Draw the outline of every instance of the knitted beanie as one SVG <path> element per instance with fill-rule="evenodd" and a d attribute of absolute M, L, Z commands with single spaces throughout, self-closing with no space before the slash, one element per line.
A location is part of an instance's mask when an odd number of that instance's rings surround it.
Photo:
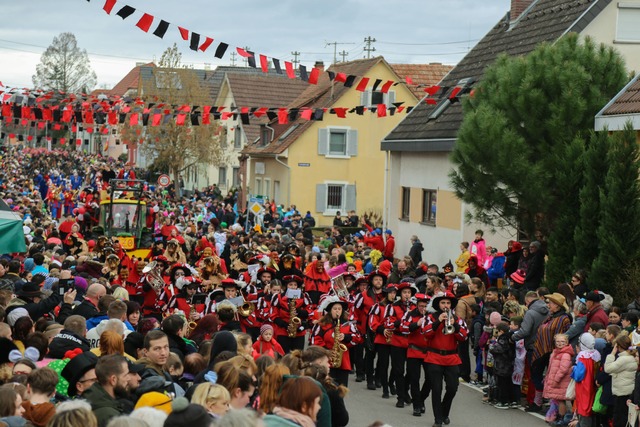
<path fill-rule="evenodd" d="M 502 320 L 501 315 L 499 312 L 492 312 L 490 315 L 490 321 L 491 325 L 496 326 L 501 323 Z"/>
<path fill-rule="evenodd" d="M 266 331 L 271 330 L 273 333 L 273 329 L 272 325 L 268 324 L 263 324 L 260 329 L 260 335 L 261 335 Z"/>

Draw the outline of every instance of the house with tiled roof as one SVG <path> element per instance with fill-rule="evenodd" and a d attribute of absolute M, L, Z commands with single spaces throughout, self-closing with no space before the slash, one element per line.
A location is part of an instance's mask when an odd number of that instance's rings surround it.
<path fill-rule="evenodd" d="M 219 107 L 225 107 L 226 111 L 241 107 L 256 108 L 266 107 L 270 108 L 287 106 L 301 94 L 309 85 L 300 79 L 290 79 L 283 75 L 277 74 L 260 74 L 237 71 L 245 69 L 237 67 L 227 67 L 228 71 L 224 73 L 222 80 L 215 90 L 216 96 L 213 104 Z M 217 184 L 223 192 L 233 188 L 241 188 L 241 181 L 250 181 L 251 177 L 246 175 L 248 171 L 240 169 L 240 163 L 239 158 L 241 150 L 249 143 L 254 142 L 259 138 L 261 127 L 270 122 L 266 115 L 259 118 L 251 117 L 250 121 L 243 123 L 240 115 L 234 115 L 221 122 L 226 131 L 227 160 L 225 164 L 215 168 L 217 176 Z M 241 198 L 245 195 L 242 191 Z"/>
<path fill-rule="evenodd" d="M 395 106 L 414 106 L 418 97 L 404 84 L 397 84 L 386 93 L 374 87 L 376 79 L 403 82 L 406 76 L 398 75 L 382 56 L 334 64 L 326 71 L 371 78 L 363 91 L 357 91 L 357 83 L 350 87 L 330 79 L 328 72 L 321 72 L 317 85 L 309 85 L 288 107 L 292 109 L 310 108 L 314 110 L 314 121 L 299 117 L 286 124 L 280 124 L 275 120 L 261 126 L 259 136 L 242 150 L 242 160 L 251 179 L 246 184 L 250 193 L 265 196 L 279 204 L 295 204 L 301 212 L 311 211 L 318 225 L 331 225 L 338 210 L 343 215 L 352 210 L 360 214 L 367 211 L 382 214 L 384 195 L 384 175 L 385 155 L 379 150 L 378 141 L 398 124 L 403 114 L 395 111 Z M 374 107 L 382 103 L 389 108 L 389 114 L 384 118 L 363 109 Z M 340 118 L 331 112 L 342 107 L 353 111 L 357 106 L 362 114 L 355 112 Z M 433 84 L 444 76 L 444 72 L 429 83 Z"/>
<path fill-rule="evenodd" d="M 624 129 L 627 123 L 630 123 L 637 134 L 638 141 L 640 144 L 640 72 L 608 103 L 597 114 L 595 118 L 595 130 L 601 131 L 606 129 L 610 131 L 619 131 Z"/>
<path fill-rule="evenodd" d="M 434 105 L 423 101 L 396 127 L 382 139 L 381 149 L 390 154 L 389 189 L 389 226 L 394 232 L 399 253 L 409 253 L 411 235 L 415 235 L 425 243 L 424 260 L 441 265 L 457 257 L 460 242 L 473 240 L 475 229 L 485 229 L 485 239 L 491 245 L 505 250 L 508 240 L 518 237 L 515 230 L 500 229 L 491 234 L 492 225 L 469 224 L 466 219 L 470 208 L 456 197 L 448 176 L 454 166 L 449 160 L 463 117 L 461 102 L 451 102 L 448 95 L 458 86 L 466 94 L 482 79 L 486 67 L 492 64 L 501 53 L 516 56 L 529 54 L 542 42 L 554 42 L 567 33 L 573 32 L 592 37 L 595 42 L 613 46 L 624 56 L 629 70 L 640 69 L 640 0 L 617 2 L 610 0 L 512 0 L 510 9 L 447 75 L 440 84 L 442 89 L 435 96 L 438 101 Z"/>
<path fill-rule="evenodd" d="M 410 77 L 412 84 L 408 86 L 412 91 L 418 100 L 422 99 L 425 95 L 424 88 L 431 86 L 437 83 L 453 69 L 453 66 L 440 63 L 430 63 L 428 64 L 390 64 L 395 73 L 401 76 Z"/>

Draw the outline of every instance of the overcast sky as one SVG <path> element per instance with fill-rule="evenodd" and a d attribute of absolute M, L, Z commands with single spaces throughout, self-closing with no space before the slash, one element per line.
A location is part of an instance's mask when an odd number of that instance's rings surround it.
<path fill-rule="evenodd" d="M 326 43 L 338 42 L 337 51 L 348 51 L 347 61 L 364 57 L 364 37 L 376 38 L 374 55 L 383 55 L 389 63 L 418 63 L 441 62 L 447 64 L 456 64 L 472 46 L 500 20 L 509 8 L 510 0 L 328 0 L 311 2 L 295 0 L 260 1 L 256 0 L 158 0 L 154 1 L 134 0 L 118 1 L 110 17 L 102 10 L 105 0 L 30 0 L 26 1 L 2 0 L 3 19 L 0 28 L 0 82 L 7 86 L 31 87 L 33 75 L 42 53 L 60 32 L 73 32 L 81 48 L 86 49 L 98 78 L 98 87 L 112 87 L 138 62 L 149 62 L 159 58 L 164 50 L 176 41 L 183 55 L 183 61 L 197 68 L 230 64 L 231 47 L 221 61 L 214 57 L 216 42 L 206 53 L 190 51 L 187 43 L 180 38 L 177 25 L 199 33 L 227 43 L 231 46 L 249 47 L 253 51 L 284 60 L 291 60 L 293 51 L 301 52 L 300 61 L 311 67 L 316 60 L 323 60 L 326 65 L 333 62 L 334 48 Z M 144 11 L 157 17 L 148 34 L 135 26 Z M 172 24 L 163 40 L 151 35 L 160 19 L 165 19 Z M 124 21 L 114 14 L 127 3 L 138 10 Z"/>

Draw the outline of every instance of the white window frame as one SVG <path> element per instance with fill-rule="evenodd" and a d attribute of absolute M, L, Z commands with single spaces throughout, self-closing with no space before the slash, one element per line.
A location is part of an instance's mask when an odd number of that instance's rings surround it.
<path fill-rule="evenodd" d="M 325 209 L 323 213 L 324 216 L 335 216 L 339 210 L 342 214 L 345 210 L 346 204 L 347 189 L 347 185 L 350 184 L 346 181 L 324 181 L 324 184 L 327 190 L 326 195 L 325 205 Z M 329 199 L 329 186 L 342 186 L 342 195 L 341 206 L 338 208 L 329 208 L 328 197 Z"/>
<path fill-rule="evenodd" d="M 242 127 L 237 124 L 234 128 L 234 137 L 233 146 L 234 150 L 241 150 L 243 145 L 243 131 Z"/>
<path fill-rule="evenodd" d="M 253 194 L 258 195 L 262 195 L 262 178 L 255 178 L 255 187 L 253 190 Z"/>
<path fill-rule="evenodd" d="M 625 2 L 618 2 L 618 10 L 616 24 L 615 43 L 629 43 L 631 44 L 640 43 L 640 29 L 636 21 L 640 18 L 640 4 Z M 633 16 L 626 16 L 623 20 L 635 29 L 636 35 L 632 38 L 621 38 L 619 33 L 620 29 L 621 14 L 625 14 L 625 10 L 629 14 L 633 14 Z M 626 32 L 630 30 L 625 27 Z"/>
<path fill-rule="evenodd" d="M 271 179 L 269 178 L 263 178 L 264 193 L 263 196 L 264 196 L 270 200 L 272 199 L 271 196 L 270 191 L 271 193 Z"/>
<path fill-rule="evenodd" d="M 349 139 L 348 135 L 349 127 L 341 127 L 333 126 L 328 128 L 327 153 L 325 157 L 330 158 L 348 158 L 352 157 L 348 154 L 349 150 L 348 143 L 349 145 Z M 331 153 L 330 149 L 331 145 L 331 137 L 332 133 L 339 134 L 343 134 L 345 142 L 344 149 L 344 154 L 335 153 Z"/>

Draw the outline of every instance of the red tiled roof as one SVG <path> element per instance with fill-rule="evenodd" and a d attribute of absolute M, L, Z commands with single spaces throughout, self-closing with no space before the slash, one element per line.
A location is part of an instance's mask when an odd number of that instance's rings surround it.
<path fill-rule="evenodd" d="M 602 115 L 607 116 L 615 115 L 634 114 L 640 113 L 640 79 L 638 79 L 623 92 L 618 95 L 615 100 L 606 110 L 602 112 Z"/>
<path fill-rule="evenodd" d="M 288 105 L 300 95 L 310 84 L 298 79 L 291 80 L 280 76 L 260 76 L 248 74 L 232 73 L 227 73 L 227 78 L 233 95 L 235 106 L 240 107 L 283 107 Z M 251 124 L 242 126 L 249 144 L 253 143 L 260 134 L 260 124 L 270 122 L 265 114 L 261 119 L 251 118 Z"/>
<path fill-rule="evenodd" d="M 404 80 L 409 76 L 413 81 L 414 85 L 410 85 L 407 87 L 411 90 L 418 100 L 422 99 L 425 95 L 424 88 L 423 86 L 432 86 L 437 84 L 453 69 L 453 65 L 445 65 L 441 63 L 430 63 L 428 64 L 390 64 L 395 73 Z"/>
<path fill-rule="evenodd" d="M 110 95 L 123 96 L 131 89 L 138 89 L 140 74 L 140 70 L 141 66 L 149 67 L 155 67 L 155 63 L 147 63 L 149 64 L 140 65 L 135 67 L 109 91 L 102 92 Z"/>

